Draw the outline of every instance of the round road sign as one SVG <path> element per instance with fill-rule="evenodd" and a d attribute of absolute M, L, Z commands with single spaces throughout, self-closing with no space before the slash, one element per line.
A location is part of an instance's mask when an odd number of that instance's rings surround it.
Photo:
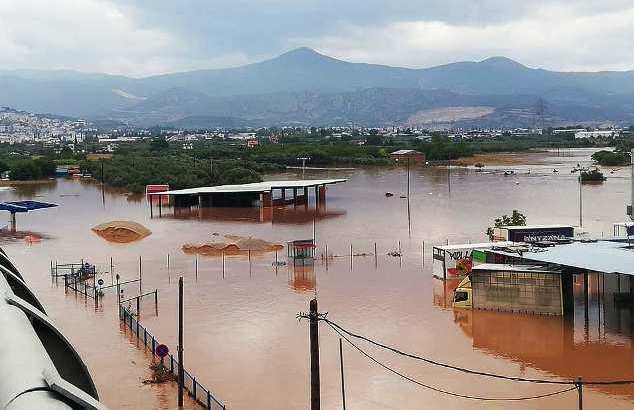
<path fill-rule="evenodd" d="M 102 286 L 104 284 L 104 280 L 103 279 L 99 279 L 97 283 L 98 283 L 99 286 Z"/>
<path fill-rule="evenodd" d="M 155 351 L 156 355 L 162 358 L 168 355 L 169 351 L 168 347 L 167 346 L 163 344 L 158 344 L 160 345 L 156 346 Z"/>

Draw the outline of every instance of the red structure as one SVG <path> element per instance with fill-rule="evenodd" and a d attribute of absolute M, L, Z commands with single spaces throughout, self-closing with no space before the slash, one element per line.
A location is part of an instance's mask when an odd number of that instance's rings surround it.
<path fill-rule="evenodd" d="M 160 195 L 158 198 L 160 199 L 151 198 L 150 194 L 168 191 L 170 190 L 169 184 L 151 184 L 146 186 L 146 195 L 148 200 L 152 200 L 157 203 L 164 205 L 165 204 L 169 204 L 169 195 Z"/>

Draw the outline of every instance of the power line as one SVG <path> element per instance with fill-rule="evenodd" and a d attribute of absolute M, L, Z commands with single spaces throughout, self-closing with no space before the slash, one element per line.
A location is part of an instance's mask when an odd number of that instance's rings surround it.
<path fill-rule="evenodd" d="M 562 381 L 542 379 L 537 379 L 509 376 L 486 372 L 465 368 L 441 362 L 424 357 L 402 351 L 398 349 L 376 341 L 364 336 L 357 334 L 346 329 L 325 317 L 325 315 L 321 315 L 318 319 L 324 321 L 332 327 L 338 334 L 344 333 L 351 337 L 365 341 L 373 345 L 390 351 L 396 354 L 406 357 L 425 362 L 432 365 L 450 369 L 464 373 L 479 376 L 488 377 L 510 381 L 521 382 L 526 382 L 539 384 L 576 385 L 580 383 L 586 385 L 619 385 L 634 384 L 634 380 L 595 381 L 590 380 L 581 382 L 575 381 Z"/>
<path fill-rule="evenodd" d="M 388 371 L 406 380 L 424 388 L 443 394 L 465 399 L 485 401 L 524 401 L 544 398 L 566 393 L 577 389 L 576 385 L 572 387 L 557 391 L 538 395 L 518 397 L 490 397 L 469 395 L 453 392 L 423 383 L 408 376 L 379 361 L 373 356 L 366 352 L 353 342 L 331 322 L 327 320 L 325 320 L 331 327 L 338 334 L 352 346 L 368 359 Z"/>
<path fill-rule="evenodd" d="M 460 367 L 446 363 L 436 361 L 431 359 L 408 353 L 402 351 L 393 347 L 375 341 L 366 337 L 347 330 L 336 323 L 326 318 L 321 319 L 333 327 L 350 336 L 357 339 L 363 340 L 373 345 L 390 351 L 399 355 L 422 361 L 432 365 L 446 368 L 469 374 L 506 380 L 520 382 L 526 382 L 542 384 L 552 384 L 569 385 L 573 383 L 569 381 L 559 381 L 540 379 L 533 379 L 510 376 L 502 375 L 474 370 Z"/>

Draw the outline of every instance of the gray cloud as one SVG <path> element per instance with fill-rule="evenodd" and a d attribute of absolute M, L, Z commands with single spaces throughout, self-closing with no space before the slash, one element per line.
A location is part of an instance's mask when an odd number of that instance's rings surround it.
<path fill-rule="evenodd" d="M 0 10 L 0 67 L 65 68 L 136 75 L 143 75 L 182 70 L 238 65 L 270 57 L 297 46 L 307 45 L 340 58 L 396 65 L 425 66 L 458 60 L 477 59 L 503 54 L 530 65 L 558 69 L 634 68 L 633 47 L 629 40 L 634 33 L 629 23 L 634 16 L 631 1 L 613 0 L 595 1 L 537 0 L 526 2 L 502 0 L 365 0 L 135 0 L 3 0 L 4 6 Z"/>

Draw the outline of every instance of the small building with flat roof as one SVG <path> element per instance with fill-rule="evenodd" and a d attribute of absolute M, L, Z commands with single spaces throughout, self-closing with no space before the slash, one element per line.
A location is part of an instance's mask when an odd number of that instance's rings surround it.
<path fill-rule="evenodd" d="M 390 153 L 390 157 L 396 161 L 406 161 L 410 160 L 416 163 L 425 162 L 426 158 L 425 154 L 419 151 L 410 149 L 401 149 Z"/>

